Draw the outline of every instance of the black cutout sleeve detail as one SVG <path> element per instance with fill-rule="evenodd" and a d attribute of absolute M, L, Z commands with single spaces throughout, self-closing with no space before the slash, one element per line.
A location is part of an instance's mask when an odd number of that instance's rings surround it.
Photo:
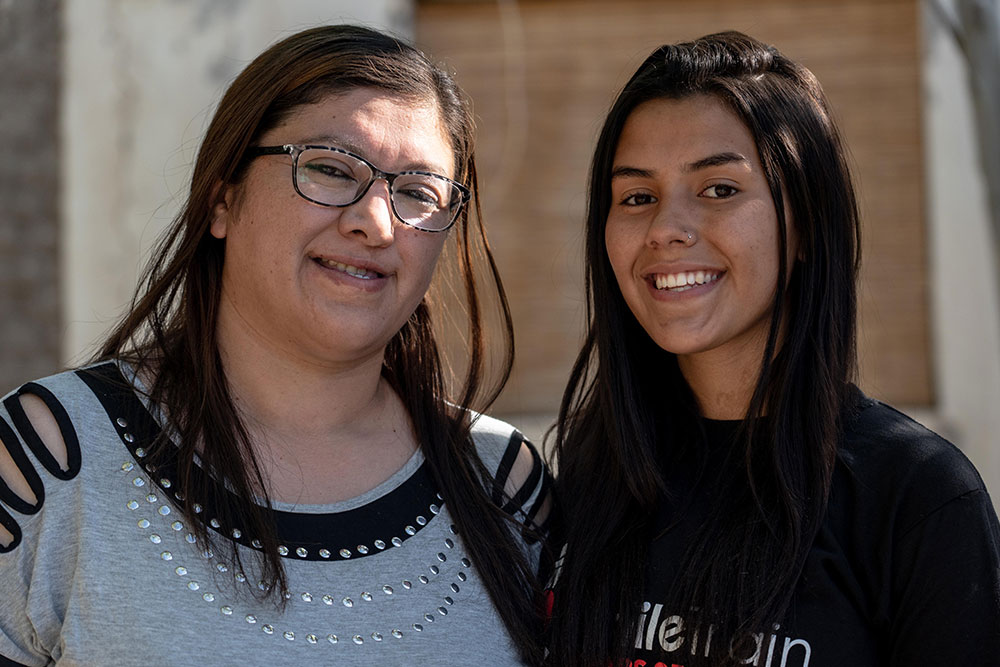
<path fill-rule="evenodd" d="M 505 499 L 504 488 L 509 477 L 520 450 L 520 446 L 524 439 L 523 435 L 519 431 L 514 430 L 510 437 L 506 448 L 494 476 L 494 482 L 492 490 L 492 500 L 498 507 L 503 507 L 505 503 Z"/>
<path fill-rule="evenodd" d="M 433 481 L 428 465 L 425 461 L 405 482 L 385 495 L 357 508 L 341 512 L 312 514 L 272 510 L 278 539 L 289 551 L 284 557 L 296 560 L 325 561 L 354 560 L 392 548 L 393 537 L 405 541 L 432 521 L 444 503 Z M 119 436 L 137 464 L 162 491 L 165 496 L 175 500 L 184 496 L 186 490 L 182 488 L 177 474 L 178 462 L 176 456 L 160 456 L 159 447 L 174 447 L 160 436 L 161 428 L 112 361 L 76 371 L 77 375 L 89 386 L 103 406 Z M 197 499 L 203 508 L 197 519 L 226 539 L 253 549 L 253 536 L 244 535 L 241 526 L 212 527 L 210 520 L 217 515 L 215 509 L 207 499 Z M 192 473 L 199 487 L 208 473 L 196 466 Z M 240 537 L 232 538 L 233 528 L 241 529 Z M 226 489 L 230 502 L 240 502 Z M 150 459 L 157 461 L 158 467 L 150 469 Z M 341 556 L 340 549 L 348 549 L 351 555 Z M 365 545 L 367 553 L 357 551 L 358 545 Z M 327 557 L 320 556 L 320 548 L 328 551 Z M 300 548 L 305 550 L 306 556 L 297 555 Z M 170 479 L 168 487 L 161 482 Z M 376 542 L 384 543 L 380 549 Z"/>
<path fill-rule="evenodd" d="M 29 515 L 37 513 L 43 506 L 45 491 L 41 480 L 24 451 L 16 434 L 4 419 L 0 418 L 0 438 L 17 468 L 21 473 L 35 496 L 35 503 L 31 504 L 13 492 L 4 480 L 0 476 L 0 499 L 14 510 L 22 514 Z"/>
<path fill-rule="evenodd" d="M 13 537 L 11 543 L 6 546 L 0 545 L 0 554 L 10 552 L 19 546 L 22 538 L 22 534 L 19 526 L 10 514 L 0 505 L 0 523 Z M 4 664 L 0 661 L 0 667 Z"/>
<path fill-rule="evenodd" d="M 0 667 L 28 667 L 20 663 L 16 662 L 10 659 L 0 655 Z"/>
<path fill-rule="evenodd" d="M 504 508 L 504 510 L 513 515 L 519 511 L 534 491 L 539 482 L 543 469 L 540 458 L 537 452 L 533 447 L 529 447 L 529 451 L 532 457 L 532 467 L 530 472 L 526 479 L 517 490 L 512 498 Z M 518 444 L 516 452 L 520 450 L 520 445 L 523 440 L 523 435 L 521 440 Z"/>
<path fill-rule="evenodd" d="M 57 478 L 66 481 L 73 479 L 79 472 L 81 464 L 81 453 L 78 438 L 74 427 L 65 409 L 51 391 L 39 384 L 31 382 L 24 385 L 3 403 L 10 414 L 14 424 L 29 448 L 47 471 Z M 18 398 L 26 394 L 35 395 L 43 401 L 57 422 L 67 450 L 67 470 L 63 471 L 59 464 L 42 441 L 26 414 Z"/>

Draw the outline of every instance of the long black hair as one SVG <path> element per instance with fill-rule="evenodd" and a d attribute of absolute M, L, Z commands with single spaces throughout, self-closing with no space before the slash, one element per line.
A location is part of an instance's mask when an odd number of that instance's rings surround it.
<path fill-rule="evenodd" d="M 449 394 L 426 297 L 386 348 L 382 373 L 405 403 L 425 458 L 500 616 L 526 661 L 538 662 L 540 617 L 532 568 L 516 543 L 507 517 L 490 500 L 482 485 L 492 483 L 471 441 L 469 413 L 457 405 L 482 410 L 492 403 L 509 376 L 513 357 L 513 333 L 508 305 L 481 221 L 474 154 L 474 128 L 470 105 L 450 75 L 408 44 L 372 29 L 352 26 L 327 26 L 302 31 L 271 46 L 239 73 L 222 98 L 199 150 L 187 202 L 157 248 L 127 313 L 102 346 L 97 359 L 125 358 L 154 379 L 149 392 L 152 403 L 162 406 L 180 443 L 177 453 L 181 483 L 191 491 L 182 507 L 198 537 L 240 566 L 240 551 L 212 534 L 197 517 L 191 498 L 209 498 L 224 525 L 239 525 L 259 540 L 258 556 L 264 587 L 280 606 L 287 586 L 264 476 L 228 387 L 216 340 L 216 324 L 220 301 L 224 242 L 208 233 L 218 184 L 238 184 L 245 173 L 247 149 L 299 107 L 321 100 L 326 95 L 370 86 L 418 103 L 432 102 L 438 109 L 456 159 L 455 174 L 473 193 L 472 205 L 463 211 L 452 234 L 468 323 L 466 372 Z M 486 288 L 499 312 L 499 344 L 490 349 L 485 342 L 481 290 Z M 192 474 L 199 464 L 234 492 L 236 502 L 207 476 Z"/>
<path fill-rule="evenodd" d="M 586 282 L 589 328 L 562 401 L 557 427 L 558 496 L 563 505 L 567 548 L 558 579 L 551 621 L 551 657 L 554 664 L 608 665 L 623 662 L 634 640 L 653 521 L 664 486 L 661 466 L 665 453 L 703 438 L 698 406 L 678 367 L 676 356 L 658 347 L 638 323 L 623 298 L 607 256 L 604 233 L 611 202 L 611 170 L 619 137 L 631 112 L 644 101 L 710 94 L 740 117 L 754 139 L 775 208 L 780 239 L 779 270 L 768 336 L 753 394 L 738 437 L 737 460 L 682 562 L 670 566 L 683 572 L 677 593 L 684 609 L 702 610 L 718 629 L 736 637 L 768 628 L 784 615 L 808 550 L 824 516 L 844 408 L 849 404 L 856 363 L 856 282 L 860 256 L 859 214 L 843 145 L 820 85 L 812 73 L 768 45 L 733 31 L 657 48 L 628 81 L 607 115 L 593 158 L 586 225 Z M 786 206 L 798 237 L 799 252 L 790 265 L 787 257 Z"/>

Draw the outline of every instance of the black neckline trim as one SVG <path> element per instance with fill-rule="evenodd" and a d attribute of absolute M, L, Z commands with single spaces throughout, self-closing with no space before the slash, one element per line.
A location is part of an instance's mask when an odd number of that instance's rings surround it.
<path fill-rule="evenodd" d="M 332 561 L 362 558 L 398 546 L 424 528 L 441 510 L 443 503 L 425 460 L 418 469 L 396 488 L 384 495 L 359 507 L 339 512 L 323 513 L 300 513 L 278 510 L 271 510 L 280 544 L 279 555 L 295 560 Z M 111 361 L 75 371 L 81 380 L 92 390 L 106 411 L 113 426 L 135 462 L 147 473 L 151 481 L 179 507 L 185 496 L 178 480 L 176 457 L 156 456 L 158 467 L 148 464 L 160 442 L 168 442 L 160 437 L 162 429 L 137 396 L 132 385 L 122 374 L 116 363 Z M 217 534 L 250 548 L 258 548 L 256 540 L 242 533 L 239 527 L 221 525 L 215 518 L 214 508 L 205 503 L 194 506 L 198 519 Z M 196 466 L 194 473 L 201 483 L 208 474 Z M 233 501 L 237 500 L 228 489 L 222 489 Z"/>

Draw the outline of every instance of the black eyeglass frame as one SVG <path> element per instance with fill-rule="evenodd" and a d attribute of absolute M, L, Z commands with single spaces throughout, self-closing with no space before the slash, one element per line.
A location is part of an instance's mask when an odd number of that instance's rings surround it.
<path fill-rule="evenodd" d="M 293 186 L 297 194 L 307 201 L 321 206 L 342 208 L 355 204 L 365 196 L 375 181 L 379 179 L 385 180 L 389 187 L 391 208 L 396 219 L 409 227 L 428 233 L 437 233 L 446 231 L 452 227 L 466 204 L 471 198 L 471 191 L 464 185 L 450 178 L 431 172 L 416 170 L 407 170 L 395 173 L 383 171 L 366 159 L 354 153 L 337 147 L 306 144 L 285 144 L 269 146 L 255 146 L 248 148 L 246 155 L 248 159 L 269 155 L 289 154 L 293 157 L 292 174 Z M 309 149 L 325 150 L 348 156 L 359 161 L 368 167 L 372 174 L 368 182 L 351 201 L 343 204 L 331 204 L 314 199 L 302 192 L 298 182 L 298 162 L 300 154 Z M 393 195 L 393 184 L 396 178 L 403 175 L 420 175 L 433 177 L 448 182 L 460 193 L 460 201 L 454 208 L 448 225 L 439 229 L 429 229 L 415 225 L 405 220 L 397 211 Z"/>

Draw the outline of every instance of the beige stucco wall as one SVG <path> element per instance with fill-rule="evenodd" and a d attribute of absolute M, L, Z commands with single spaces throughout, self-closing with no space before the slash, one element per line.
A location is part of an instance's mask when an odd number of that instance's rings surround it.
<path fill-rule="evenodd" d="M 1000 506 L 1000 303 L 994 276 L 998 259 L 992 256 L 985 191 L 976 160 L 976 143 L 963 63 L 951 38 L 933 15 L 926 11 L 923 18 L 925 91 L 924 103 L 929 259 L 936 400 L 935 424 L 975 462 L 993 496 L 995 505 Z M 886 196 L 908 196 L 903 192 Z"/>
<path fill-rule="evenodd" d="M 128 302 L 148 250 L 183 200 L 198 143 L 216 103 L 228 82 L 265 46 L 297 30 L 317 24 L 350 21 L 389 29 L 408 37 L 412 23 L 412 3 L 408 0 L 184 0 L 66 0 L 63 108 L 62 119 L 63 252 L 61 257 L 64 331 L 62 351 L 65 363 L 80 362 Z"/>

